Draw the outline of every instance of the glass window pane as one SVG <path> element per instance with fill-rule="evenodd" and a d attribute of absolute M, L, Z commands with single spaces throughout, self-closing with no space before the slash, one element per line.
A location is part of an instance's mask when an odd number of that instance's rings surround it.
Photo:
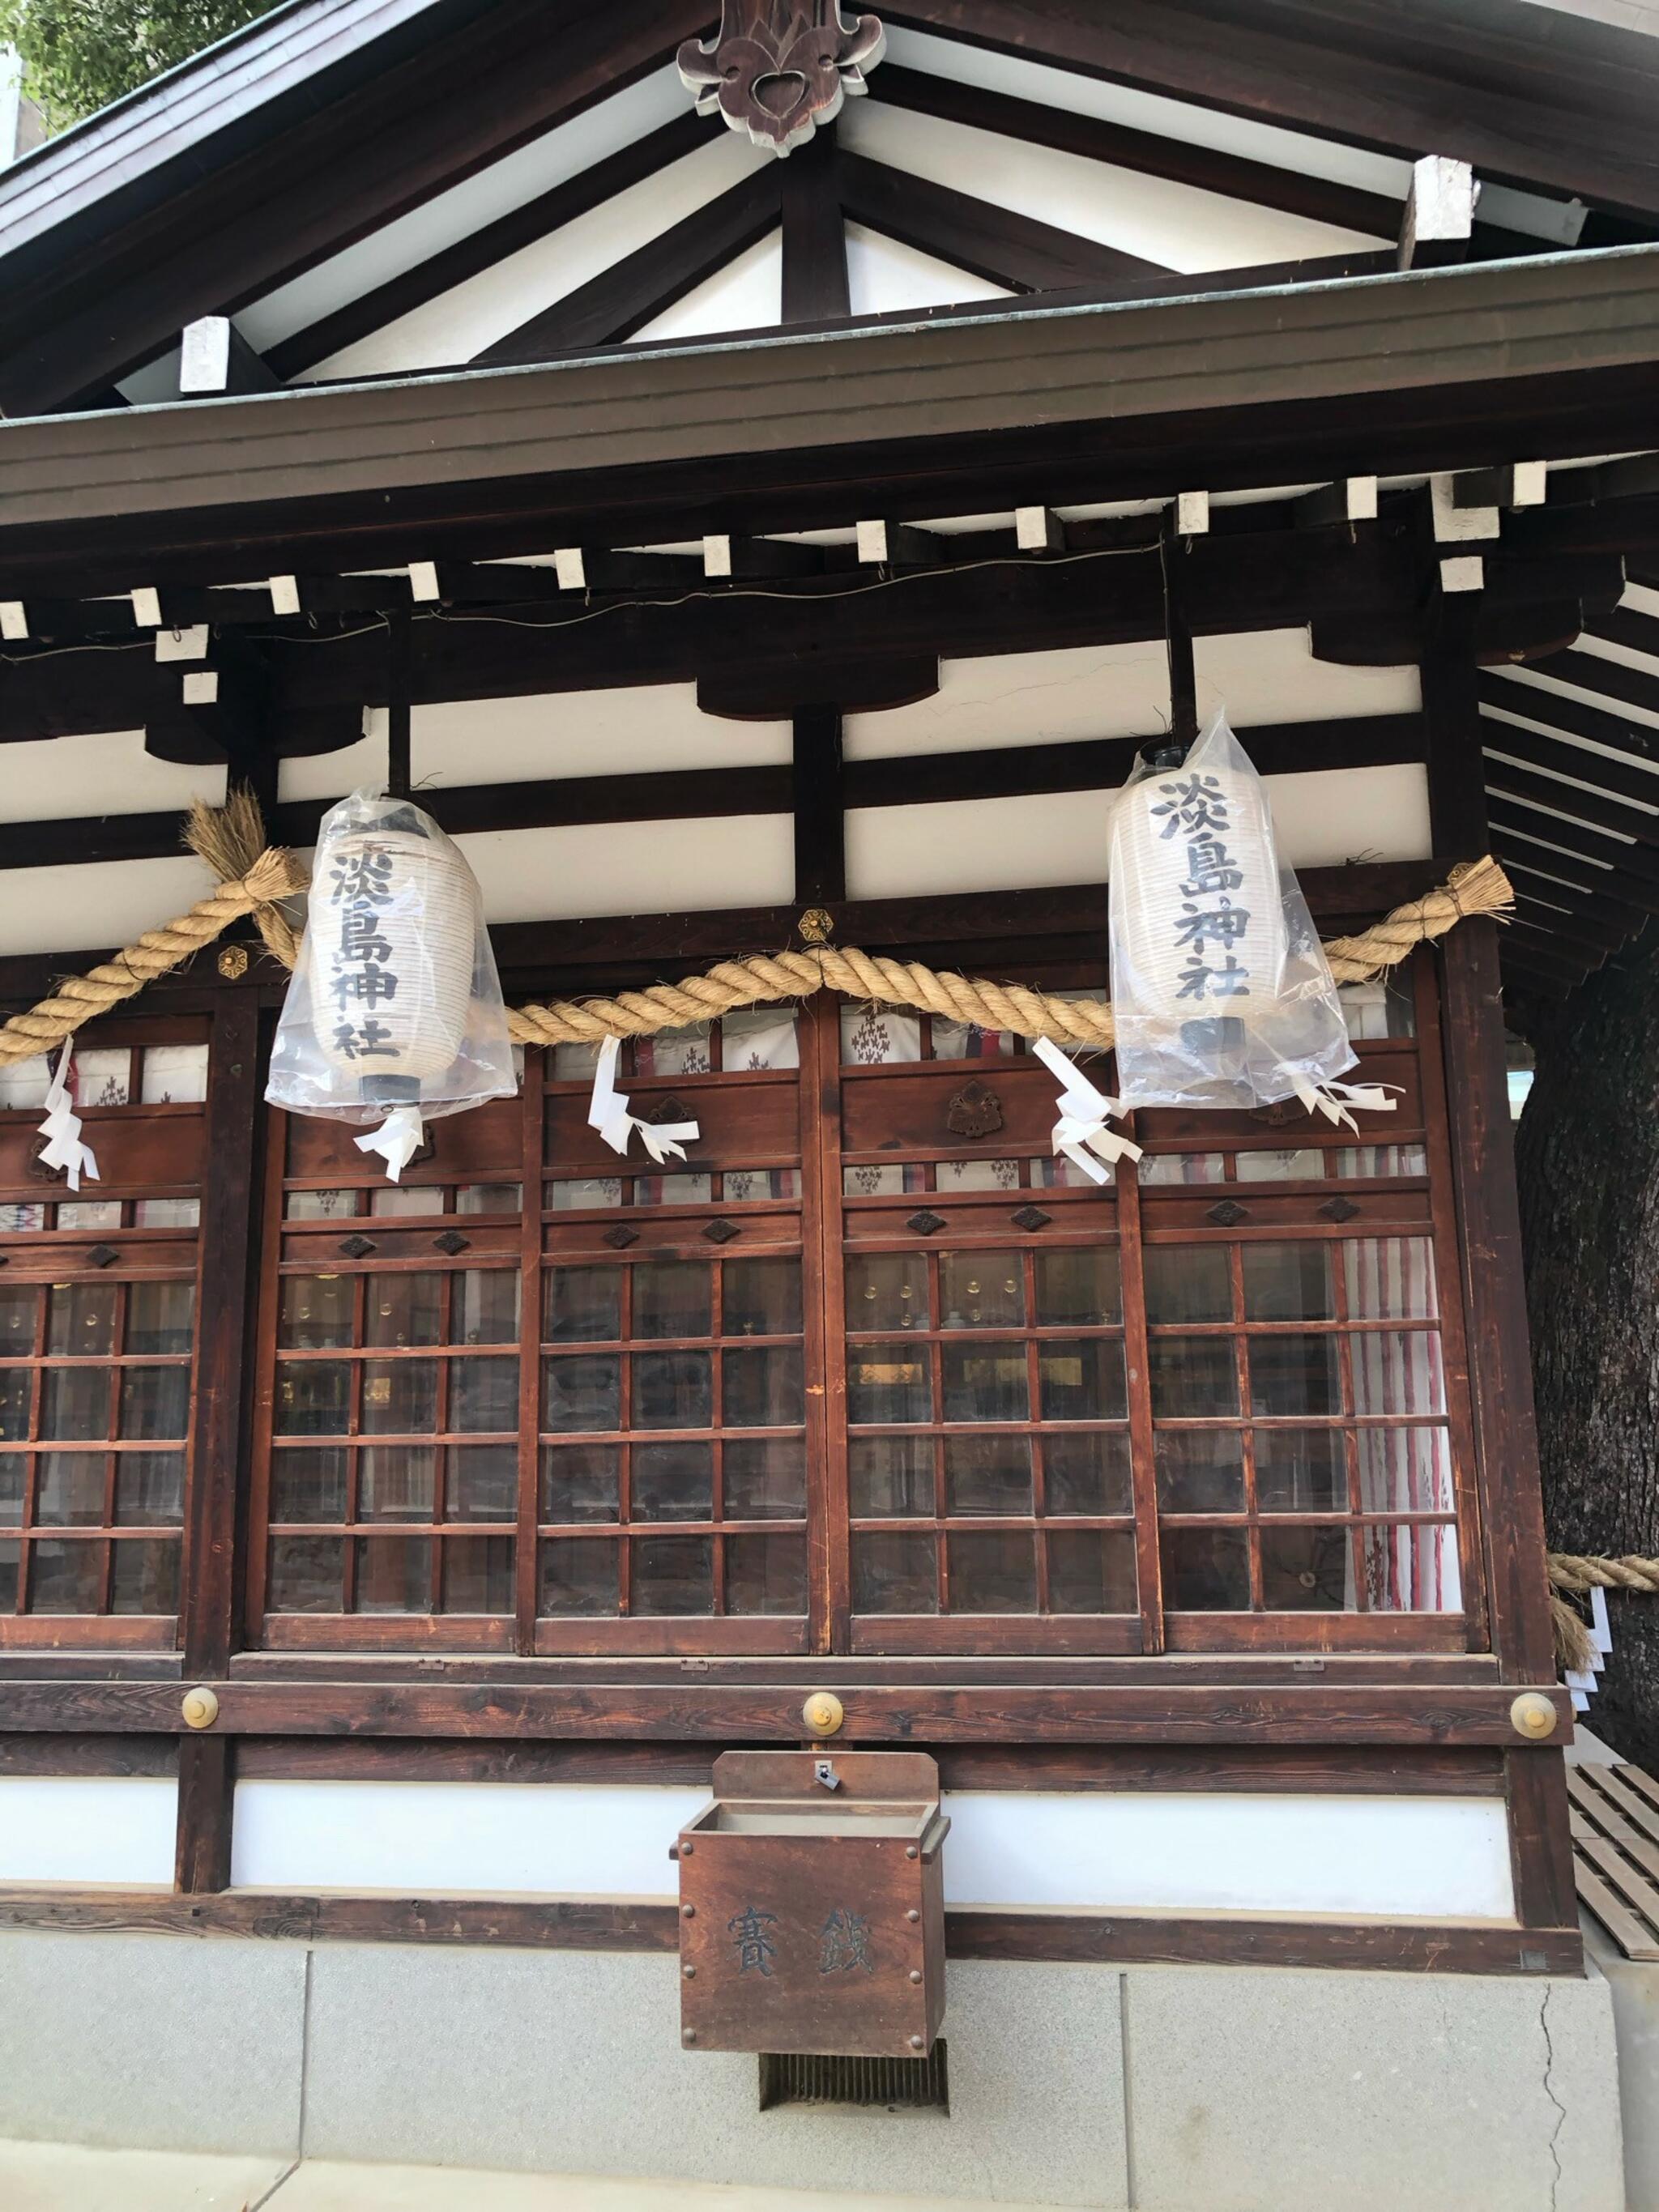
<path fill-rule="evenodd" d="M 1163 1431 L 1155 1433 L 1155 1462 L 1159 1511 L 1175 1514 L 1243 1511 L 1245 1500 L 1241 1437 L 1233 1431 Z"/>
<path fill-rule="evenodd" d="M 194 1285 L 187 1281 L 135 1282 L 129 1287 L 125 1349 L 130 1354 L 189 1353 L 192 1343 Z"/>
<path fill-rule="evenodd" d="M 38 1525 L 64 1527 L 102 1525 L 107 1461 L 105 1454 L 52 1452 L 40 1455 L 35 1519 Z"/>
<path fill-rule="evenodd" d="M 635 1521 L 709 1520 L 713 1515 L 713 1448 L 707 1443 L 676 1443 L 653 1445 L 640 1444 L 633 1448 L 630 1477 L 630 1514 Z"/>
<path fill-rule="evenodd" d="M 401 1183 L 376 1187 L 370 1194 L 369 1212 L 377 1217 L 428 1217 L 443 1212 L 443 1194 L 441 1188 Z"/>
<path fill-rule="evenodd" d="M 120 1454 L 116 1462 L 115 1521 L 118 1525 L 170 1526 L 182 1522 L 185 1456 L 181 1451 L 143 1451 Z"/>
<path fill-rule="evenodd" d="M 928 1347 L 902 1343 L 849 1346 L 848 1352 L 848 1419 L 853 1424 L 894 1424 L 929 1421 L 933 1416 Z"/>
<path fill-rule="evenodd" d="M 1324 1147 L 1243 1149 L 1236 1156 L 1235 1179 L 1239 1182 L 1270 1182 L 1326 1179 L 1331 1171 Z"/>
<path fill-rule="evenodd" d="M 118 1200 L 60 1201 L 57 1210 L 56 1226 L 60 1231 L 82 1231 L 97 1229 L 117 1230 L 121 1224 L 121 1203 Z"/>
<path fill-rule="evenodd" d="M 441 1276 L 435 1273 L 422 1273 L 376 1275 L 367 1283 L 366 1342 L 372 1346 L 392 1348 L 435 1345 L 441 1341 Z"/>
<path fill-rule="evenodd" d="M 1147 1321 L 1152 1324 L 1227 1322 L 1233 1318 L 1228 1253 L 1224 1246 L 1212 1244 L 1199 1246 L 1152 1246 L 1142 1254 Z"/>
<path fill-rule="evenodd" d="M 1448 1432 L 1437 1428 L 1364 1429 L 1358 1431 L 1360 1509 L 1368 1513 L 1412 1512 L 1451 1513 L 1454 1509 L 1452 1458 Z"/>
<path fill-rule="evenodd" d="M 733 1615 L 776 1614 L 796 1615 L 806 1612 L 805 1536 L 797 1533 L 759 1535 L 738 1535 L 727 1538 L 726 1550 L 726 1612 Z"/>
<path fill-rule="evenodd" d="M 1334 1335 L 1253 1336 L 1249 1347 L 1251 1411 L 1267 1416 L 1339 1414 L 1342 1406 L 1339 1340 Z"/>
<path fill-rule="evenodd" d="M 1360 1540 L 1366 1600 L 1370 1610 L 1379 1613 L 1413 1612 L 1454 1613 L 1462 1610 L 1461 1579 L 1455 1528 L 1449 1524 L 1373 1524 L 1362 1529 Z"/>
<path fill-rule="evenodd" d="M 615 1341 L 621 1338 L 622 1269 L 608 1267 L 562 1267 L 549 1270 L 545 1278 L 544 1323 L 546 1342 L 570 1342 Z"/>
<path fill-rule="evenodd" d="M 801 1334 L 803 1325 L 801 1268 L 799 1259 L 792 1256 L 727 1260 L 722 1268 L 723 1334 L 728 1337 L 745 1335 L 787 1335 Z"/>
<path fill-rule="evenodd" d="M 425 1613 L 430 1610 L 432 1540 L 429 1537 L 398 1536 L 356 1539 L 356 1609 L 360 1613 Z"/>
<path fill-rule="evenodd" d="M 1349 1318 L 1358 1321 L 1393 1319 L 1437 1319 L 1438 1310 L 1432 1247 L 1427 1237 L 1359 1238 L 1341 1245 Z"/>
<path fill-rule="evenodd" d="M 700 1261 L 668 1261 L 639 1263 L 633 1271 L 632 1335 L 637 1339 L 702 1338 L 711 1334 L 712 1291 L 710 1266 Z"/>
<path fill-rule="evenodd" d="M 19 1542 L 14 1540 L 0 1543 L 0 1613 L 15 1613 L 17 1601 L 21 1547 Z"/>
<path fill-rule="evenodd" d="M 1137 1180 L 1143 1185 L 1218 1183 L 1225 1180 L 1225 1155 L 1220 1152 L 1202 1153 L 1150 1153 L 1137 1164 Z"/>
<path fill-rule="evenodd" d="M 344 1362 L 313 1361 L 280 1363 L 274 1411 L 274 1425 L 277 1433 L 296 1435 L 343 1435 L 348 1428 L 350 1369 Z"/>
<path fill-rule="evenodd" d="M 44 1376 L 40 1432 L 46 1437 L 71 1441 L 85 1441 L 106 1437 L 111 1432 L 111 1370 L 105 1368 L 70 1368 L 47 1371 Z"/>
<path fill-rule="evenodd" d="M 680 1206 L 708 1204 L 712 1197 L 712 1176 L 707 1173 L 684 1173 L 659 1176 L 637 1176 L 633 1183 L 633 1201 L 635 1206 Z"/>
<path fill-rule="evenodd" d="M 79 1282 L 53 1285 L 51 1289 L 46 1350 L 54 1357 L 106 1358 L 113 1352 L 117 1286 L 113 1282 Z"/>
<path fill-rule="evenodd" d="M 949 1603 L 951 1613 L 1031 1613 L 1036 1607 L 1035 1537 L 1029 1532 L 976 1531 L 951 1533 L 947 1539 L 950 1581 Z"/>
<path fill-rule="evenodd" d="M 343 1522 L 346 1510 L 347 1452 L 341 1447 L 282 1449 L 272 1453 L 270 1517 L 276 1523 Z"/>
<path fill-rule="evenodd" d="M 1115 1247 L 1099 1247 L 1089 1249 L 1039 1251 L 1035 1258 L 1036 1322 L 1039 1326 L 1085 1327 L 1121 1323 L 1122 1314 L 1120 1259 Z"/>
<path fill-rule="evenodd" d="M 1416 1145 L 1341 1146 L 1334 1149 L 1335 1173 L 1340 1179 L 1390 1177 L 1425 1177 L 1428 1171 L 1425 1149 Z"/>
<path fill-rule="evenodd" d="M 713 1612 L 713 1539 L 708 1535 L 641 1538 L 634 1543 L 631 1556 L 630 1613 L 637 1616 L 708 1615 Z"/>
<path fill-rule="evenodd" d="M 541 1614 L 557 1617 L 588 1617 L 616 1615 L 619 1601 L 619 1568 L 617 1543 L 613 1540 L 555 1539 L 544 1540 L 541 1547 L 541 1581 L 538 1604 Z"/>
<path fill-rule="evenodd" d="M 1048 1516 L 1127 1514 L 1133 1510 L 1130 1445 L 1127 1431 L 1054 1434 L 1042 1438 L 1045 1510 Z"/>
<path fill-rule="evenodd" d="M 0 1285 L 0 1356 L 27 1356 L 33 1352 L 40 1292 L 35 1286 L 17 1283 Z"/>
<path fill-rule="evenodd" d="M 1029 1381 L 1024 1346 L 994 1344 L 979 1346 L 953 1343 L 942 1346 L 945 1419 L 953 1422 L 984 1423 L 1026 1419 L 1030 1415 Z"/>
<path fill-rule="evenodd" d="M 920 1018 L 898 1012 L 885 1007 L 843 1007 L 841 1012 L 841 1045 L 842 1062 L 854 1066 L 918 1061 L 921 1058 Z"/>
<path fill-rule="evenodd" d="M 1127 1378 L 1122 1341 L 1116 1337 L 1077 1340 L 1045 1340 L 1039 1347 L 1039 1374 L 1042 1419 L 1053 1421 L 1091 1420 L 1122 1418 L 1127 1414 Z"/>
<path fill-rule="evenodd" d="M 1138 1605 L 1134 1537 L 1127 1531 L 1055 1530 L 1047 1535 L 1048 1570 L 1048 1609 L 1052 1613 L 1127 1614 L 1136 1613 Z"/>
<path fill-rule="evenodd" d="M 1348 1528 L 1280 1527 L 1264 1528 L 1261 1534 L 1264 1607 L 1269 1611 L 1352 1611 L 1358 1606 Z"/>
<path fill-rule="evenodd" d="M 545 1202 L 550 1208 L 559 1211 L 578 1211 L 619 1207 L 623 1202 L 623 1185 L 621 1178 L 607 1177 L 590 1179 L 553 1181 L 545 1185 Z"/>
<path fill-rule="evenodd" d="M 541 1518 L 554 1526 L 588 1522 L 615 1522 L 620 1511 L 619 1447 L 613 1444 L 579 1444 L 543 1448 Z"/>
<path fill-rule="evenodd" d="M 513 1182 L 463 1184 L 456 1188 L 454 1210 L 460 1214 L 517 1214 L 520 1209 L 520 1184 Z"/>
<path fill-rule="evenodd" d="M 437 1453 L 431 1445 L 368 1447 L 360 1454 L 358 1517 L 362 1521 L 430 1522 L 434 1515 Z"/>
<path fill-rule="evenodd" d="M 799 1170 L 792 1169 L 769 1170 L 726 1170 L 723 1178 L 723 1201 L 727 1204 L 799 1199 L 800 1194 Z"/>
<path fill-rule="evenodd" d="M 464 1346 L 515 1343 L 520 1330 L 520 1279 L 516 1271 L 471 1269 L 458 1273 L 453 1284 L 450 1341 Z"/>
<path fill-rule="evenodd" d="M 282 1279 L 277 1343 L 282 1349 L 313 1350 L 349 1346 L 353 1341 L 354 1279 L 339 1274 L 292 1276 Z"/>
<path fill-rule="evenodd" d="M 514 1611 L 514 1540 L 511 1536 L 494 1534 L 450 1538 L 443 1544 L 441 1610 L 446 1613 L 503 1614 Z"/>
<path fill-rule="evenodd" d="M 0 1526 L 16 1526 L 22 1522 L 28 1459 L 23 1453 L 0 1453 Z"/>
<path fill-rule="evenodd" d="M 1329 1245 L 1321 1242 L 1244 1244 L 1242 1257 L 1245 1318 L 1255 1321 L 1323 1320 L 1335 1317 Z"/>
<path fill-rule="evenodd" d="M 1437 1331 L 1406 1333 L 1369 1332 L 1351 1337 L 1355 1411 L 1362 1415 L 1442 1414 L 1446 1411 L 1444 1376 L 1440 1340 Z"/>
<path fill-rule="evenodd" d="M 849 1255 L 846 1264 L 847 1328 L 854 1331 L 929 1327 L 931 1314 L 928 1264 L 924 1255 L 860 1254 Z"/>
<path fill-rule="evenodd" d="M 38 1231 L 46 1228 L 46 1209 L 44 1204 L 36 1202 L 0 1201 L 0 1233 L 20 1233 Z"/>
<path fill-rule="evenodd" d="M 271 1612 L 338 1613 L 343 1607 L 344 1539 L 332 1536 L 279 1535 L 271 1539 L 267 1607 Z"/>
<path fill-rule="evenodd" d="M 854 1517 L 902 1517 L 934 1515 L 934 1448 L 931 1438 L 915 1436 L 854 1437 L 848 1445 L 850 1509 Z"/>
<path fill-rule="evenodd" d="M 38 1541 L 31 1547 L 30 1611 L 36 1614 L 89 1614 L 97 1613 L 100 1606 L 103 1544 L 70 1540 Z"/>
<path fill-rule="evenodd" d="M 27 1436 L 33 1380 L 32 1371 L 26 1369 L 0 1369 L 0 1442 L 21 1440 Z"/>
<path fill-rule="evenodd" d="M 178 1538 L 125 1540 L 112 1547 L 111 1611 L 116 1614 L 174 1614 L 178 1609 L 181 1543 Z"/>
<path fill-rule="evenodd" d="M 1340 1431 L 1260 1429 L 1254 1432 L 1257 1507 L 1263 1513 L 1347 1511 L 1349 1501 L 1344 1434 Z"/>
<path fill-rule="evenodd" d="M 365 1435 L 431 1434 L 436 1423 L 438 1363 L 434 1360 L 406 1358 L 394 1361 L 369 1361 L 363 1366 L 361 1425 Z"/>
<path fill-rule="evenodd" d="M 1026 1319 L 1022 1258 L 1017 1251 L 942 1255 L 940 1261 L 941 1325 L 947 1328 L 1021 1326 Z"/>
<path fill-rule="evenodd" d="M 140 1228 L 169 1229 L 198 1227 L 199 1224 L 199 1200 L 180 1198 L 159 1198 L 138 1200 L 134 1206 L 134 1225 Z"/>
<path fill-rule="evenodd" d="M 772 1347 L 727 1351 L 723 1357 L 723 1402 L 725 1424 L 730 1427 L 787 1426 L 803 1421 L 802 1354 L 799 1346 L 780 1346 Z"/>
<path fill-rule="evenodd" d="M 804 1451 L 800 1440 L 782 1438 L 728 1439 L 723 1449 L 724 1516 L 729 1521 L 797 1518 L 805 1511 Z"/>
<path fill-rule="evenodd" d="M 1222 1418 L 1237 1414 L 1239 1409 L 1237 1376 L 1233 1342 L 1228 1339 L 1158 1336 L 1148 1344 L 1152 1408 L 1155 1419 Z"/>
<path fill-rule="evenodd" d="M 120 1404 L 120 1435 L 127 1438 L 184 1438 L 189 1427 L 190 1370 L 185 1364 L 151 1367 L 129 1366 L 122 1370 Z"/>
<path fill-rule="evenodd" d="M 446 1517 L 453 1521 L 511 1521 L 516 1516 L 518 1458 L 516 1443 L 451 1448 L 447 1455 Z"/>
<path fill-rule="evenodd" d="M 451 1361 L 448 1428 L 459 1433 L 510 1433 L 518 1431 L 520 1370 L 518 1358 L 471 1357 Z"/>
<path fill-rule="evenodd" d="M 635 1428 L 705 1429 L 713 1424 L 713 1363 L 709 1352 L 678 1352 L 637 1354 L 632 1361 L 632 1426 Z"/>
<path fill-rule="evenodd" d="M 285 1194 L 284 1216 L 289 1219 L 343 1218 L 353 1216 L 356 1211 L 357 1193 L 355 1189 L 335 1188 L 318 1190 L 293 1190 Z"/>
<path fill-rule="evenodd" d="M 1164 1604 L 1173 1610 L 1209 1611 L 1249 1610 L 1249 1601 L 1248 1540 L 1243 1530 L 1198 1528 L 1164 1528 L 1160 1540 Z"/>
<path fill-rule="evenodd" d="M 946 1510 L 953 1515 L 1004 1515 L 1030 1516 L 1033 1510 L 1031 1447 L 1029 1438 L 1016 1437 L 957 1437 L 947 1439 L 945 1445 Z"/>
<path fill-rule="evenodd" d="M 934 1537 L 917 1531 L 854 1531 L 851 1540 L 853 1604 L 854 1613 L 915 1615 L 937 1613 L 939 1608 Z"/>

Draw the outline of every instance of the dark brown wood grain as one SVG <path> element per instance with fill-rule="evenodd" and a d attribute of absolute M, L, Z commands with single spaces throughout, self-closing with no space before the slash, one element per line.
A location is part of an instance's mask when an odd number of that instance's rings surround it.
<path fill-rule="evenodd" d="M 812 138 L 792 151 L 780 175 L 782 254 L 781 316 L 784 324 L 817 324 L 845 317 L 850 313 L 849 277 L 834 124 L 820 125 Z"/>
<path fill-rule="evenodd" d="M 237 1746 L 234 1738 L 192 1733 L 180 1738 L 178 1746 L 179 1790 L 176 1835 L 174 1888 L 180 1893 L 190 1895 L 222 1891 L 229 1886 Z"/>
<path fill-rule="evenodd" d="M 1525 1928 L 1557 1927 L 1575 1922 L 1577 1908 L 1565 1764 L 1560 1751 L 1552 1746 L 1506 1750 L 1503 1764 L 1516 1917 Z"/>

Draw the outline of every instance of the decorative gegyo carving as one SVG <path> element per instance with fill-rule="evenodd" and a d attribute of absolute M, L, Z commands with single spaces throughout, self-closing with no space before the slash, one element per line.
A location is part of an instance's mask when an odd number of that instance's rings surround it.
<path fill-rule="evenodd" d="M 995 1093 L 980 1081 L 971 1081 L 949 1100 L 945 1123 L 949 1131 L 970 1140 L 981 1139 L 1002 1129 L 1004 1123 L 1000 1100 Z"/>
<path fill-rule="evenodd" d="M 874 15 L 859 15 L 849 23 L 842 15 L 839 0 L 722 0 L 720 26 L 711 45 L 692 39 L 683 43 L 677 58 L 682 80 L 696 95 L 699 113 L 720 112 L 730 125 L 784 156 L 838 113 L 845 95 L 866 90 L 864 72 L 879 62 L 885 49 L 885 30 Z"/>

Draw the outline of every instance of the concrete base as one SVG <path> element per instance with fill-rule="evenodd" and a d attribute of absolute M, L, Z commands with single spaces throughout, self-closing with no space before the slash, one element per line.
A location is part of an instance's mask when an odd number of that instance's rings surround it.
<path fill-rule="evenodd" d="M 1181 2212 L 1620 2212 L 1624 2199 L 1611 1996 L 1607 1981 L 1273 1970 L 953 1963 L 949 1984 L 950 2115 L 758 2108 L 755 2060 L 680 2048 L 676 1961 L 658 1955 L 270 1942 L 65 1933 L 0 1935 L 0 2136 L 562 2173 Z"/>

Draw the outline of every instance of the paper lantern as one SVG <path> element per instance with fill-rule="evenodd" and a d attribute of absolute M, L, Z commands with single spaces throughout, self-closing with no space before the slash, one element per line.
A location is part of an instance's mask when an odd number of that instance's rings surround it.
<path fill-rule="evenodd" d="M 279 1024 L 266 1097 L 286 1109 L 363 1126 L 380 1124 L 360 1146 L 383 1153 L 394 1180 L 422 1140 L 424 1119 L 456 1112 L 517 1090 L 512 1049 L 477 881 L 459 850 L 419 807 L 362 790 L 329 811 L 319 831 L 301 952 Z"/>

